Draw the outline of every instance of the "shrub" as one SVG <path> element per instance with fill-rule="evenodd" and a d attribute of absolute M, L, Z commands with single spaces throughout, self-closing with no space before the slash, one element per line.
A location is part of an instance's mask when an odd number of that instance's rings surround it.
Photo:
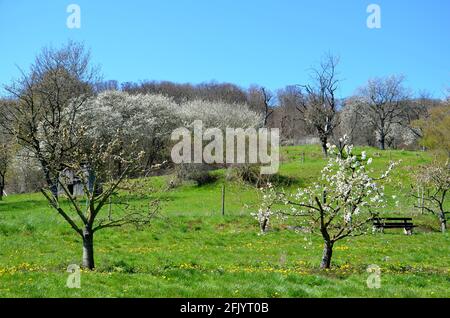
<path fill-rule="evenodd" d="M 270 183 L 279 186 L 287 186 L 291 185 L 296 182 L 296 179 L 291 177 L 279 175 L 280 174 L 266 175 L 261 175 L 260 170 L 261 166 L 258 164 L 243 164 L 237 165 L 233 168 L 233 176 L 236 180 L 250 184 L 256 187 L 265 187 Z"/>
<path fill-rule="evenodd" d="M 211 183 L 216 181 L 217 177 L 211 174 L 212 167 L 208 165 L 204 164 L 179 164 L 176 169 L 176 177 L 179 182 L 188 181 L 193 181 L 199 186 Z"/>

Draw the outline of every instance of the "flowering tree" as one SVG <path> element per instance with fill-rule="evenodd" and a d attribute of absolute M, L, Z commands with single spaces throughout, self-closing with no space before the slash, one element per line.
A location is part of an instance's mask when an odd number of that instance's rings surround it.
<path fill-rule="evenodd" d="M 67 199 L 64 206 L 49 186 L 40 190 L 50 204 L 82 239 L 83 247 L 82 264 L 84 268 L 91 269 L 95 268 L 94 257 L 94 234 L 98 231 L 105 228 L 119 227 L 128 224 L 141 225 L 149 223 L 154 216 L 158 209 L 158 202 L 149 198 L 150 189 L 126 181 L 141 170 L 140 162 L 146 154 L 137 147 L 137 140 L 127 140 L 120 129 L 107 139 L 97 138 L 98 134 L 97 130 L 101 128 L 95 120 L 89 121 L 94 115 L 86 102 L 86 107 L 72 120 L 81 124 L 72 128 L 71 133 L 77 135 L 79 141 L 64 158 L 58 160 L 58 165 L 62 168 L 57 179 L 58 186 L 64 194 Z M 77 180 L 78 184 L 82 187 L 82 196 L 76 195 L 69 185 L 73 184 L 73 180 Z M 134 198 L 140 198 L 144 205 L 130 205 L 127 201 L 128 196 L 125 190 Z M 125 146 L 136 150 L 124 152 Z M 120 172 L 117 171 L 117 162 L 122 167 Z M 121 196 L 116 195 L 120 192 Z"/>
<path fill-rule="evenodd" d="M 171 99 L 163 96 L 150 94 L 146 95 L 139 94 L 135 95 L 131 95 L 125 92 L 113 91 L 106 91 L 89 100 L 90 116 L 96 127 L 93 131 L 97 139 L 101 139 L 108 143 L 111 139 L 111 136 L 115 136 L 119 132 L 123 142 L 123 147 L 122 152 L 144 151 L 145 155 L 141 162 L 144 172 L 148 172 L 149 168 L 158 160 L 163 160 L 164 151 L 168 145 L 171 131 L 180 124 L 180 120 L 175 114 L 178 107 Z M 118 175 L 120 175 L 122 168 L 119 160 L 116 164 Z M 130 143 L 125 141 L 136 140 L 132 148 Z"/>
<path fill-rule="evenodd" d="M 450 189 L 450 165 L 448 161 L 445 163 L 441 163 L 435 162 L 429 165 L 420 167 L 416 179 L 416 184 L 423 189 L 423 196 L 417 195 L 415 193 L 415 186 L 412 186 L 412 196 L 418 199 L 418 203 L 415 207 L 423 209 L 439 218 L 440 225 L 442 233 L 446 232 L 447 216 L 450 212 L 445 211 L 445 207 L 446 197 Z"/>
<path fill-rule="evenodd" d="M 349 236 L 358 236 L 366 233 L 369 227 L 368 225 L 375 215 L 377 210 L 385 205 L 384 188 L 377 181 L 387 178 L 396 163 L 392 162 L 384 173 L 377 178 L 370 176 L 374 173 L 369 167 L 373 158 L 366 158 L 365 151 L 359 157 L 353 153 L 353 146 L 345 144 L 346 138 L 340 140 L 340 147 L 328 145 L 330 156 L 327 164 L 322 170 L 320 179 L 308 188 L 300 188 L 293 194 L 278 192 L 271 186 L 264 190 L 263 203 L 256 217 L 260 223 L 261 231 L 265 232 L 270 221 L 274 216 L 279 220 L 284 221 L 290 219 L 294 219 L 299 222 L 301 227 L 306 228 L 310 231 L 320 233 L 324 241 L 324 248 L 320 268 L 330 268 L 333 247 L 336 242 Z"/>
<path fill-rule="evenodd" d="M 179 111 L 176 115 L 180 117 L 185 123 L 189 124 L 196 120 L 202 120 L 204 125 L 207 127 L 215 127 L 220 129 L 224 129 L 228 127 L 233 128 L 257 128 L 262 126 L 264 122 L 263 116 L 250 109 L 247 105 L 241 104 L 233 104 L 219 101 L 214 102 L 203 100 L 194 100 L 182 104 Z"/>

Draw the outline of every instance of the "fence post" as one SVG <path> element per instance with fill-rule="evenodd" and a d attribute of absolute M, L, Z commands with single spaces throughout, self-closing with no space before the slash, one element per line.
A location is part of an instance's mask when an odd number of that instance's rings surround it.
<path fill-rule="evenodd" d="M 108 214 L 108 220 L 111 221 L 112 219 L 112 202 L 111 197 L 107 198 L 109 199 L 109 203 Z"/>
<path fill-rule="evenodd" d="M 226 215 L 225 214 L 225 182 L 222 186 L 222 216 Z"/>
<path fill-rule="evenodd" d="M 424 187 L 421 187 L 421 212 L 422 216 L 424 213 Z"/>

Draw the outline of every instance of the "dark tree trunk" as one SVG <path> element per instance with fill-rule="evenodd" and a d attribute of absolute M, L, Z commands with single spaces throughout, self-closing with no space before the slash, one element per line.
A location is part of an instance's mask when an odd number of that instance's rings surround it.
<path fill-rule="evenodd" d="M 383 150 L 385 150 L 385 137 L 384 133 L 382 133 L 379 140 L 380 145 L 380 149 Z"/>
<path fill-rule="evenodd" d="M 332 253 L 333 243 L 331 242 L 325 242 L 324 246 L 322 259 L 320 267 L 321 269 L 325 269 L 330 268 L 331 264 Z"/>
<path fill-rule="evenodd" d="M 117 173 L 116 177 L 119 177 L 122 173 L 122 163 L 119 159 L 119 161 L 117 161 Z"/>
<path fill-rule="evenodd" d="M 48 186 L 54 197 L 54 198 L 58 199 L 58 178 L 56 177 L 52 177 L 50 172 L 48 168 L 46 167 L 43 168 L 44 172 L 46 181 Z"/>
<path fill-rule="evenodd" d="M 92 270 L 95 266 L 94 261 L 94 254 L 93 237 L 93 233 L 91 228 L 87 227 L 83 230 L 83 250 L 82 267 L 88 269 Z"/>

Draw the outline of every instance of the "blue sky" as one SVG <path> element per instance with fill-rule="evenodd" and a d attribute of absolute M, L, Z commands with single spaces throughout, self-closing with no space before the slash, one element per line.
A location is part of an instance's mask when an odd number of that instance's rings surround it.
<path fill-rule="evenodd" d="M 407 79 L 407 86 L 416 91 L 426 90 L 437 97 L 442 97 L 446 87 L 450 86 L 450 1 L 444 0 L 372 0 L 368 1 L 356 0 L 333 1 L 329 0 L 302 1 L 286 0 L 156 0 L 147 1 L 129 0 L 125 1 L 45 0 L 36 1 L 16 0 L 0 0 L 0 84 L 5 84 L 18 75 L 16 65 L 27 68 L 38 51 L 46 45 L 58 46 L 70 39 L 84 42 L 91 50 L 94 63 L 101 65 L 105 79 L 115 79 L 119 81 L 162 80 L 197 83 L 207 81 L 232 82 L 245 87 L 253 83 L 276 89 L 291 84 L 305 83 L 308 79 L 308 69 L 320 61 L 321 56 L 328 51 L 341 56 L 340 75 L 344 80 L 339 94 L 342 98 L 353 93 L 371 77 L 403 73 Z M 81 7 L 81 29 L 66 28 L 67 6 L 73 2 Z M 366 8 L 371 2 L 381 6 L 381 29 L 368 29 Z"/>

